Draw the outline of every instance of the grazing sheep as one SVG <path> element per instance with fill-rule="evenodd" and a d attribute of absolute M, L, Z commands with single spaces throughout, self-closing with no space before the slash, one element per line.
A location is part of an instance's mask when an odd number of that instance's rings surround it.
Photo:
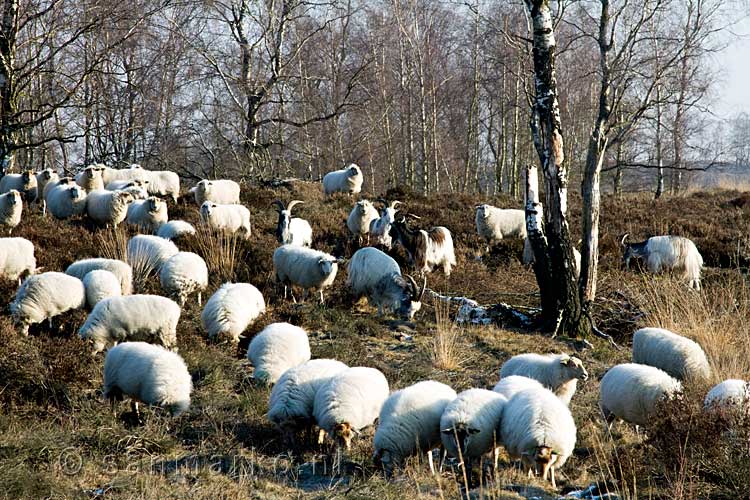
<path fill-rule="evenodd" d="M 140 230 L 153 231 L 168 221 L 167 203 L 155 197 L 151 197 L 145 200 L 135 200 L 128 206 L 126 218 L 128 224 L 139 226 Z"/>
<path fill-rule="evenodd" d="M 130 397 L 134 412 L 139 415 L 138 402 L 165 408 L 174 416 L 178 416 L 189 409 L 192 380 L 184 361 L 178 354 L 157 346 L 143 342 L 126 342 L 113 347 L 107 352 L 104 363 L 104 373 L 103 396 L 111 402 L 112 406 L 126 395 Z"/>
<path fill-rule="evenodd" d="M 391 394 L 382 406 L 374 439 L 374 451 L 373 460 L 378 467 L 382 466 L 388 474 L 395 468 L 402 466 L 405 458 L 416 453 L 427 452 L 430 469 L 434 472 L 431 450 L 441 444 L 440 421 L 446 406 L 458 396 L 450 386 L 431 380 L 420 382 Z"/>
<path fill-rule="evenodd" d="M 360 193 L 364 179 L 360 167 L 352 163 L 347 168 L 330 172 L 323 177 L 322 182 L 325 195 L 330 195 L 336 192 L 342 192 L 350 194 L 355 194 Z"/>
<path fill-rule="evenodd" d="M 195 235 L 196 233 L 195 227 L 190 223 L 180 220 L 171 220 L 159 226 L 156 233 L 157 236 L 170 240 L 175 240 L 180 238 L 185 235 Z"/>
<path fill-rule="evenodd" d="M 707 394 L 704 400 L 704 408 L 711 410 L 724 410 L 737 407 L 750 409 L 750 384 L 744 380 L 736 379 L 728 379 L 714 386 Z"/>
<path fill-rule="evenodd" d="M 149 195 L 153 196 L 164 197 L 170 196 L 175 203 L 178 200 L 180 191 L 180 180 L 177 173 L 170 171 L 156 171 L 143 170 L 143 180 L 147 180 L 146 189 Z"/>
<path fill-rule="evenodd" d="M 503 396 L 495 392 L 482 389 L 470 389 L 460 393 L 445 408 L 440 420 L 439 427 L 441 434 L 442 443 L 449 456 L 463 459 L 465 467 L 466 476 L 470 485 L 472 484 L 472 470 L 473 462 L 479 459 L 488 452 L 493 451 L 494 466 L 497 466 L 498 449 L 501 444 L 498 431 L 507 399 Z"/>
<path fill-rule="evenodd" d="M 202 292 L 208 285 L 208 270 L 205 262 L 202 257 L 194 253 L 188 252 L 178 252 L 167 260 L 161 267 L 160 274 L 160 282 L 163 289 L 168 295 L 175 297 L 181 306 L 184 306 L 186 300 L 189 295 L 197 291 L 198 299 L 198 305 L 202 306 Z"/>
<path fill-rule="evenodd" d="M 17 227 L 21 222 L 23 207 L 23 201 L 20 192 L 16 190 L 11 190 L 0 195 L 0 225 L 8 228 L 8 233 L 10 234 L 13 228 Z"/>
<path fill-rule="evenodd" d="M 56 186 L 60 178 L 56 171 L 48 168 L 41 171 L 36 174 L 37 184 L 37 197 L 36 202 L 42 204 L 43 215 L 46 215 L 46 201 L 47 185 L 51 183 Z"/>
<path fill-rule="evenodd" d="M 101 269 L 87 272 L 82 281 L 85 289 L 86 298 L 86 302 L 89 309 L 93 309 L 97 303 L 106 298 L 116 296 L 122 296 L 122 289 L 119 279 L 112 272 Z"/>
<path fill-rule="evenodd" d="M 366 367 L 353 367 L 342 371 L 333 376 L 328 383 L 319 389 L 314 400 L 313 415 L 321 431 L 319 435 L 319 442 L 321 442 L 325 431 L 338 447 L 343 447 L 350 451 L 352 438 L 364 428 L 373 424 L 378 417 L 383 404 L 389 395 L 389 387 L 385 376 L 377 369 Z"/>
<path fill-rule="evenodd" d="M 132 195 L 128 193 L 119 191 L 95 190 L 88 193 L 86 210 L 88 215 L 95 223 L 107 226 L 116 226 L 125 220 L 128 212 L 128 206 L 134 199 Z"/>
<path fill-rule="evenodd" d="M 6 174 L 0 178 L 0 194 L 9 192 L 11 189 L 20 192 L 24 201 L 31 205 L 36 201 L 38 194 L 38 185 L 36 176 L 32 170 L 27 170 L 20 174 Z"/>
<path fill-rule="evenodd" d="M 64 183 L 62 178 L 58 185 L 47 184 L 47 188 L 51 187 L 48 192 L 45 200 L 48 209 L 52 216 L 58 219 L 66 219 L 86 213 L 87 207 L 87 195 L 84 189 L 72 182 L 72 180 L 66 180 Z"/>
<path fill-rule="evenodd" d="M 509 400 L 517 393 L 523 390 L 533 388 L 545 388 L 538 380 L 524 376 L 516 375 L 511 375 L 506 377 L 501 378 L 498 383 L 494 386 L 492 390 L 504 396 Z"/>
<path fill-rule="evenodd" d="M 116 276 L 120 285 L 122 295 L 128 295 L 132 293 L 132 280 L 133 274 L 131 266 L 121 260 L 101 258 L 91 258 L 77 261 L 73 263 L 66 269 L 65 273 L 82 280 L 90 272 L 94 270 L 103 270 L 108 271 Z"/>
<path fill-rule="evenodd" d="M 102 179 L 105 186 L 115 181 L 130 181 L 139 180 L 143 181 L 147 180 L 145 171 L 139 164 L 132 164 L 127 168 L 117 169 L 106 167 L 102 173 Z"/>
<path fill-rule="evenodd" d="M 310 429 L 313 423 L 313 406 L 316 395 L 320 388 L 329 382 L 333 376 L 348 368 L 347 364 L 331 359 L 314 359 L 291 368 L 284 372 L 273 387 L 270 396 L 267 417 L 277 428 L 282 433 L 286 443 L 291 443 L 296 432 L 301 429 Z"/>
<path fill-rule="evenodd" d="M 526 224 L 525 211 L 520 209 L 502 209 L 486 204 L 482 204 L 475 207 L 476 211 L 475 222 L 478 235 L 487 241 L 487 250 L 491 246 L 496 244 L 501 240 L 507 238 L 525 239 L 527 234 L 526 229 Z"/>
<path fill-rule="evenodd" d="M 391 226 L 395 221 L 397 205 L 402 203 L 396 200 L 388 204 L 382 200 L 384 206 L 381 212 L 380 217 L 370 222 L 369 235 L 370 233 L 370 243 L 373 245 L 380 245 L 389 250 L 392 248 L 392 239 L 390 235 Z"/>
<path fill-rule="evenodd" d="M 26 239 L 17 237 L 11 238 L 0 238 L 0 276 L 8 279 L 15 280 L 20 279 L 26 275 L 34 274 L 36 267 L 36 261 L 34 253 L 34 246 L 32 242 Z"/>
<path fill-rule="evenodd" d="M 287 286 L 296 285 L 302 288 L 306 294 L 309 289 L 320 292 L 320 303 L 324 303 L 323 290 L 333 284 L 338 268 L 336 258 L 327 253 L 295 245 L 284 245 L 274 250 L 273 261 L 276 279 L 279 282 L 284 284 L 284 296 L 286 300 Z M 292 293 L 292 298 L 296 301 Z"/>
<path fill-rule="evenodd" d="M 43 321 L 54 317 L 67 311 L 84 307 L 86 302 L 84 286 L 81 280 L 59 272 L 47 272 L 27 277 L 17 291 L 14 300 L 10 305 L 10 309 L 14 323 L 23 335 L 28 335 L 29 326 Z"/>
<path fill-rule="evenodd" d="M 378 212 L 370 201 L 366 200 L 360 200 L 355 204 L 348 217 L 347 222 L 347 227 L 354 237 L 356 237 L 359 244 L 361 244 L 363 240 L 370 232 L 370 226 L 373 221 L 379 218 Z"/>
<path fill-rule="evenodd" d="M 130 295 L 105 298 L 96 304 L 78 333 L 81 338 L 92 342 L 95 354 L 116 343 L 133 340 L 147 341 L 171 348 L 176 347 L 176 328 L 181 312 L 179 305 L 168 298 L 156 295 Z"/>
<path fill-rule="evenodd" d="M 255 367 L 254 374 L 254 379 L 263 383 L 270 385 L 274 384 L 285 371 L 310 360 L 311 355 L 307 332 L 300 327 L 286 323 L 274 323 L 267 326 L 251 340 L 247 352 L 247 357 Z"/>
<path fill-rule="evenodd" d="M 240 204 L 240 186 L 237 182 L 230 180 L 202 180 L 192 189 L 197 206 L 202 206 L 204 202 L 209 201 L 218 204 Z"/>
<path fill-rule="evenodd" d="M 555 471 L 561 468 L 572 454 L 575 448 L 577 429 L 571 413 L 567 406 L 549 390 L 542 388 L 532 388 L 521 391 L 508 401 L 505 407 L 500 428 L 503 444 L 511 457 L 515 459 L 521 459 L 530 474 L 534 471 L 542 476 L 545 482 L 550 477 L 552 487 L 556 489 Z"/>
<path fill-rule="evenodd" d="M 627 233 L 622 239 L 621 244 L 623 248 L 623 261 L 627 269 L 632 258 L 643 259 L 649 272 L 656 274 L 667 270 L 681 273 L 682 278 L 688 281 L 690 287 L 700 291 L 700 276 L 704 260 L 693 242 L 687 238 L 676 236 L 653 236 L 643 242 L 629 244 L 625 242 L 628 237 Z"/>
<path fill-rule="evenodd" d="M 139 280 L 144 280 L 153 272 L 157 273 L 160 272 L 162 265 L 171 257 L 180 252 L 174 243 L 166 239 L 151 235 L 136 235 L 129 240 L 127 247 L 127 257 L 128 261 L 136 272 Z"/>
<path fill-rule="evenodd" d="M 250 213 L 248 209 L 242 205 L 236 204 L 218 204 L 207 201 L 201 205 L 200 213 L 202 221 L 209 226 L 215 229 L 229 234 L 240 233 L 244 233 L 244 238 L 249 239 L 251 234 Z"/>
<path fill-rule="evenodd" d="M 426 288 L 426 278 L 421 289 L 417 285 L 413 278 L 407 275 L 403 278 L 399 267 L 395 260 L 381 251 L 371 247 L 366 247 L 355 252 L 348 264 L 348 274 L 346 283 L 352 290 L 356 297 L 367 296 L 369 303 L 378 307 L 378 314 L 382 315 L 385 310 L 389 310 L 405 319 L 411 320 L 416 312 L 421 308 L 421 300 Z"/>
<path fill-rule="evenodd" d="M 106 167 L 102 164 L 97 164 L 92 166 L 88 166 L 81 172 L 75 176 L 76 183 L 88 192 L 99 190 L 104 190 L 104 183 L 102 177 L 102 175 Z"/>
<path fill-rule="evenodd" d="M 202 326 L 210 339 L 223 339 L 228 337 L 232 342 L 237 343 L 247 326 L 265 312 L 266 307 L 264 299 L 260 291 L 253 285 L 246 283 L 225 283 L 210 297 L 201 315 Z"/>
<path fill-rule="evenodd" d="M 430 272 L 437 267 L 441 267 L 443 272 L 446 276 L 450 275 L 452 266 L 456 266 L 456 261 L 451 233 L 447 228 L 441 226 L 433 227 L 429 231 L 421 230 L 413 230 L 409 228 L 404 217 L 402 217 L 391 225 L 390 236 L 404 247 L 411 259 L 416 269 L 423 274 Z"/>
<path fill-rule="evenodd" d="M 566 354 L 552 354 L 544 355 L 529 353 L 512 357 L 502 365 L 500 373 L 501 380 L 505 377 L 512 375 L 519 375 L 534 379 L 552 391 L 568 406 L 576 390 L 578 379 L 587 380 L 588 374 L 580 359 Z"/>
<path fill-rule="evenodd" d="M 658 328 L 643 328 L 636 331 L 633 336 L 632 357 L 633 362 L 653 366 L 680 380 L 702 381 L 708 379 L 711 374 L 711 369 L 705 354 L 700 345 L 694 341 L 664 329 Z"/>
<path fill-rule="evenodd" d="M 607 424 L 611 427 L 612 422 L 617 418 L 636 425 L 647 426 L 652 420 L 658 403 L 662 400 L 672 397 L 683 390 L 681 383 L 660 369 L 645 365 L 629 363 L 617 365 L 610 369 L 600 381 L 600 397 L 599 406 Z"/>
<path fill-rule="evenodd" d="M 276 232 L 277 241 L 283 245 L 288 245 L 311 246 L 312 242 L 312 229 L 308 221 L 304 219 L 291 217 L 292 208 L 297 204 L 304 203 L 298 200 L 290 201 L 286 208 L 281 200 L 275 200 L 274 203 L 277 207 L 278 217 Z"/>

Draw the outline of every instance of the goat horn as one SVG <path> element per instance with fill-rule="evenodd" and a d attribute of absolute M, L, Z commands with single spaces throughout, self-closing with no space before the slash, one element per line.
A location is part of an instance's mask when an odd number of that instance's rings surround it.
<path fill-rule="evenodd" d="M 407 274 L 405 275 L 406 279 L 410 282 L 413 291 L 412 294 L 415 299 L 417 299 L 418 295 L 417 296 L 418 288 L 416 282 L 411 275 Z"/>
<path fill-rule="evenodd" d="M 426 284 L 427 280 L 425 275 L 423 279 L 423 284 L 419 295 L 419 299 L 417 300 L 421 301 L 426 290 Z"/>
<path fill-rule="evenodd" d="M 300 200 L 294 200 L 290 201 L 287 207 L 287 210 L 291 212 L 292 208 L 297 204 L 303 204 L 304 202 Z"/>
<path fill-rule="evenodd" d="M 397 204 L 398 205 L 402 205 L 403 203 L 397 200 L 395 200 L 391 202 L 389 206 L 392 209 L 396 209 Z"/>
<path fill-rule="evenodd" d="M 623 237 L 621 241 L 621 246 L 626 246 L 625 242 L 629 235 L 627 232 Z"/>
<path fill-rule="evenodd" d="M 282 201 L 277 199 L 278 200 L 274 200 L 270 205 L 271 206 L 275 205 L 279 208 L 278 209 L 277 211 L 282 211 L 286 209 L 283 202 Z"/>
<path fill-rule="evenodd" d="M 422 218 L 414 214 L 410 213 L 407 214 L 407 215 L 412 218 L 419 220 Z"/>

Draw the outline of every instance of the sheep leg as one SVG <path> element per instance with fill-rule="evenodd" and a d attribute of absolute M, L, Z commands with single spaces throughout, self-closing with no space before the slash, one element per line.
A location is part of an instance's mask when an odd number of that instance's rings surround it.
<path fill-rule="evenodd" d="M 139 409 L 139 405 L 138 401 L 134 400 L 131 400 L 131 408 L 134 413 L 135 413 L 136 417 L 139 422 L 141 421 L 141 417 Z"/>
<path fill-rule="evenodd" d="M 202 307 L 202 292 L 199 291 L 198 294 L 198 303 L 199 307 Z"/>
<path fill-rule="evenodd" d="M 500 449 L 499 447 L 495 447 L 493 450 L 493 473 L 497 475 L 498 463 L 499 459 Z"/>
<path fill-rule="evenodd" d="M 318 445 L 322 445 L 324 443 L 325 435 L 325 430 L 321 428 L 318 433 L 318 440 L 317 438 Z"/>
<path fill-rule="evenodd" d="M 325 305 L 324 298 L 322 290 L 319 290 L 320 302 L 321 305 Z"/>
<path fill-rule="evenodd" d="M 553 489 L 555 489 L 557 488 L 556 484 L 555 475 L 555 468 L 554 466 L 550 466 L 549 469 L 550 474 L 550 478 Z"/>
<path fill-rule="evenodd" d="M 433 455 L 433 450 L 428 450 L 427 454 L 428 462 L 430 470 L 432 476 L 435 476 L 435 471 Z"/>

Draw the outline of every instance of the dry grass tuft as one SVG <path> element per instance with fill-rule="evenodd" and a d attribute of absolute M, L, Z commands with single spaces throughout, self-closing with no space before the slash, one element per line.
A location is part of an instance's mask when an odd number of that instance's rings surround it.
<path fill-rule="evenodd" d="M 223 231 L 217 230 L 205 224 L 199 224 L 196 228 L 195 240 L 197 253 L 202 256 L 206 263 L 211 277 L 217 277 L 220 283 L 236 280 L 235 264 L 238 251 L 239 241 L 240 237 L 236 234 L 228 234 Z"/>
<path fill-rule="evenodd" d="M 450 310 L 450 305 L 439 300 L 435 300 L 434 303 L 436 323 L 432 346 L 432 358 L 434 366 L 439 369 L 448 370 L 453 370 L 457 369 L 461 366 L 462 361 L 459 357 L 459 343 L 461 331 L 451 319 Z"/>
<path fill-rule="evenodd" d="M 115 259 L 121 260 L 127 263 L 127 246 L 129 235 L 124 225 L 104 229 L 100 231 L 95 235 L 96 243 L 99 249 L 99 255 L 104 258 Z"/>

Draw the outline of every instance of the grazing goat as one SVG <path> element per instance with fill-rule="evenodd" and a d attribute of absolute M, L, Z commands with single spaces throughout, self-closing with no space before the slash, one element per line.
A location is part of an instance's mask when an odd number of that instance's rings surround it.
<path fill-rule="evenodd" d="M 695 245 L 690 239 L 678 236 L 655 236 L 639 243 L 626 243 L 629 234 L 625 234 L 620 242 L 623 249 L 623 264 L 629 269 L 630 260 L 634 258 L 644 260 L 649 272 L 656 274 L 665 270 L 669 270 L 682 273 L 682 277 L 689 282 L 690 287 L 700 291 L 700 277 L 703 259 Z"/>
<path fill-rule="evenodd" d="M 281 200 L 276 200 L 272 203 L 277 207 L 276 209 L 279 215 L 275 234 L 279 243 L 286 246 L 287 244 L 311 247 L 312 241 L 312 229 L 308 221 L 304 219 L 291 216 L 292 208 L 297 204 L 305 203 L 299 200 L 291 200 L 286 208 Z"/>
<path fill-rule="evenodd" d="M 408 253 L 416 269 L 423 274 L 432 271 L 436 266 L 441 266 L 444 274 L 449 277 L 451 271 L 451 267 L 456 265 L 456 261 L 451 233 L 447 228 L 440 226 L 433 227 L 429 231 L 409 229 L 405 217 L 401 217 L 391 225 L 390 236 L 404 247 Z"/>

